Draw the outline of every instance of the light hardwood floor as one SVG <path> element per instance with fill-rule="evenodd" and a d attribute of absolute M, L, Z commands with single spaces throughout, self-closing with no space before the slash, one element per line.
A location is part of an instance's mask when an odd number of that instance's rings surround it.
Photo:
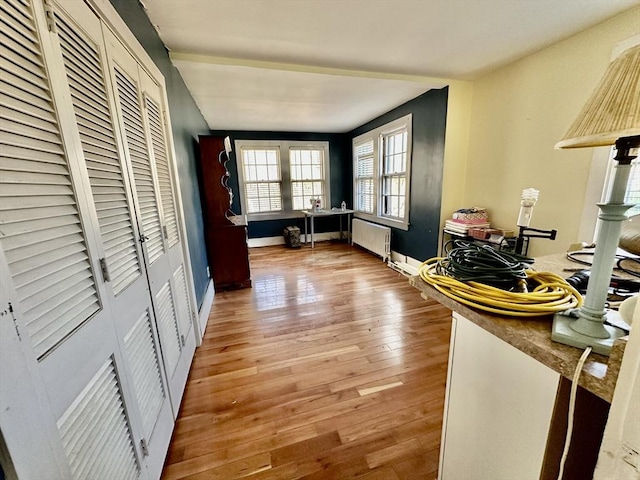
<path fill-rule="evenodd" d="M 356 479 L 365 480 L 436 479 L 450 335 L 450 311 L 434 302 L 424 301 L 406 278 L 386 267 L 380 259 L 353 246 L 327 242 L 293 251 L 282 246 L 250 249 L 253 289 L 216 293 L 203 344 L 196 352 L 162 479 Z"/>

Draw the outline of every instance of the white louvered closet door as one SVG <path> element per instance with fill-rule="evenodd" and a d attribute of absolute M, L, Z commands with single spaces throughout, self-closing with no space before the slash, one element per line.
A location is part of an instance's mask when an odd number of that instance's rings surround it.
<path fill-rule="evenodd" d="M 109 87 L 109 76 L 100 20 L 83 2 L 54 4 L 57 50 L 62 60 L 69 89 L 96 212 L 100 236 L 105 252 L 103 268 L 107 271 L 107 288 L 120 348 L 127 363 L 126 368 L 121 367 L 122 374 L 127 374 L 133 386 L 133 395 L 136 410 L 143 420 L 142 438 L 146 444 L 148 455 L 145 463 L 152 472 L 161 471 L 165 451 L 171 437 L 173 418 L 166 379 L 163 374 L 162 363 L 146 271 L 138 241 L 139 237 L 123 153 L 123 143 L 116 128 L 113 114 L 115 110 L 114 93 Z"/>
<path fill-rule="evenodd" d="M 147 74 L 130 55 L 119 41 L 110 32 L 105 30 L 111 77 L 115 92 L 119 119 L 129 171 L 129 180 L 133 193 L 138 226 L 142 241 L 143 257 L 146 268 L 162 355 L 164 371 L 168 380 L 170 398 L 176 417 L 178 412 L 192 357 L 195 350 L 195 336 L 190 328 L 191 322 L 188 311 L 189 322 L 184 323 L 181 286 L 176 286 L 173 273 L 179 268 L 172 269 L 172 259 L 182 266 L 182 247 L 179 240 L 174 202 L 166 202 L 162 195 L 163 187 L 161 181 L 171 180 L 154 161 L 160 143 L 165 140 L 158 135 L 159 126 L 149 119 L 148 108 L 154 109 L 144 88 L 150 83 L 155 85 Z M 166 224 L 163 211 L 166 204 L 169 220 Z M 168 170 L 168 156 L 164 160 Z"/>
<path fill-rule="evenodd" d="M 135 479 L 147 477 L 140 440 L 143 436 L 141 419 L 127 407 L 133 403 L 133 388 L 128 376 L 121 373 L 127 363 L 121 351 L 107 285 L 102 277 L 99 259 L 106 256 L 99 227 L 67 84 L 56 63 L 42 3 L 25 0 L 4 0 L 0 4 L 0 248 L 0 310 L 2 322 L 0 344 L 2 386 L 0 390 L 0 428 L 20 478 L 82 479 L 95 478 Z"/>
<path fill-rule="evenodd" d="M 161 205 L 163 233 L 170 271 L 170 282 L 163 284 L 172 290 L 174 313 L 184 352 L 170 379 L 174 389 L 183 390 L 189 371 L 192 356 L 195 349 L 195 335 L 193 329 L 194 324 L 188 298 L 183 251 L 184 251 L 178 226 L 178 216 L 172 180 L 173 173 L 168 144 L 168 124 L 160 88 L 156 82 L 144 71 L 139 71 L 144 108 L 144 116 L 150 153 L 151 164 L 155 166 L 155 177 Z"/>

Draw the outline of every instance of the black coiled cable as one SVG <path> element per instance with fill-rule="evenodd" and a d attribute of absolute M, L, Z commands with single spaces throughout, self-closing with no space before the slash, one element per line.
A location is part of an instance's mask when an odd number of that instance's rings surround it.
<path fill-rule="evenodd" d="M 438 263 L 437 270 L 438 274 L 449 276 L 463 282 L 474 281 L 491 285 L 501 288 L 509 289 L 520 280 L 524 280 L 528 277 L 525 271 L 533 263 L 533 259 L 520 255 L 496 250 L 491 246 L 460 240 L 453 240 L 444 245 L 447 256 Z"/>

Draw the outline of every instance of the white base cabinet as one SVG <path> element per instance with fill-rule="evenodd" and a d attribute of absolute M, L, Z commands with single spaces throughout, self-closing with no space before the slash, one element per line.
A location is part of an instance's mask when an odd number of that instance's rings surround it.
<path fill-rule="evenodd" d="M 439 480 L 529 480 L 537 480 L 540 474 L 559 381 L 559 374 L 458 314 L 453 312 L 453 317 L 439 474 Z"/>

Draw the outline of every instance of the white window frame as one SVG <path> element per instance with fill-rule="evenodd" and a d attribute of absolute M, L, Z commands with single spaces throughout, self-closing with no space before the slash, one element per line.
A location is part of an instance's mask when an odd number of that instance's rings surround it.
<path fill-rule="evenodd" d="M 408 114 L 384 125 L 356 137 L 352 141 L 353 151 L 353 205 L 356 217 L 403 230 L 409 230 L 410 195 L 412 148 L 412 114 Z M 405 177 L 405 203 L 404 216 L 400 218 L 388 216 L 384 214 L 383 196 L 382 191 L 383 186 L 384 138 L 404 130 L 407 132 L 406 166 Z M 357 147 L 373 141 L 374 176 L 374 190 L 373 214 L 358 210 L 357 195 Z"/>
<path fill-rule="evenodd" d="M 255 221 L 279 219 L 294 218 L 302 216 L 301 211 L 309 209 L 312 205 L 304 206 L 304 209 L 294 210 L 292 198 L 292 185 L 289 153 L 291 149 L 295 150 L 314 149 L 323 150 L 324 161 L 323 166 L 324 197 L 328 203 L 331 199 L 330 192 L 330 166 L 329 141 L 301 141 L 279 140 L 235 140 L 235 146 L 237 170 L 240 195 L 241 213 L 247 216 L 248 221 Z M 243 150 L 262 149 L 267 148 L 279 148 L 280 175 L 282 202 L 282 210 L 275 212 L 248 213 L 245 185 L 243 158 Z M 332 207 L 328 204 L 322 205 L 322 209 Z"/>

